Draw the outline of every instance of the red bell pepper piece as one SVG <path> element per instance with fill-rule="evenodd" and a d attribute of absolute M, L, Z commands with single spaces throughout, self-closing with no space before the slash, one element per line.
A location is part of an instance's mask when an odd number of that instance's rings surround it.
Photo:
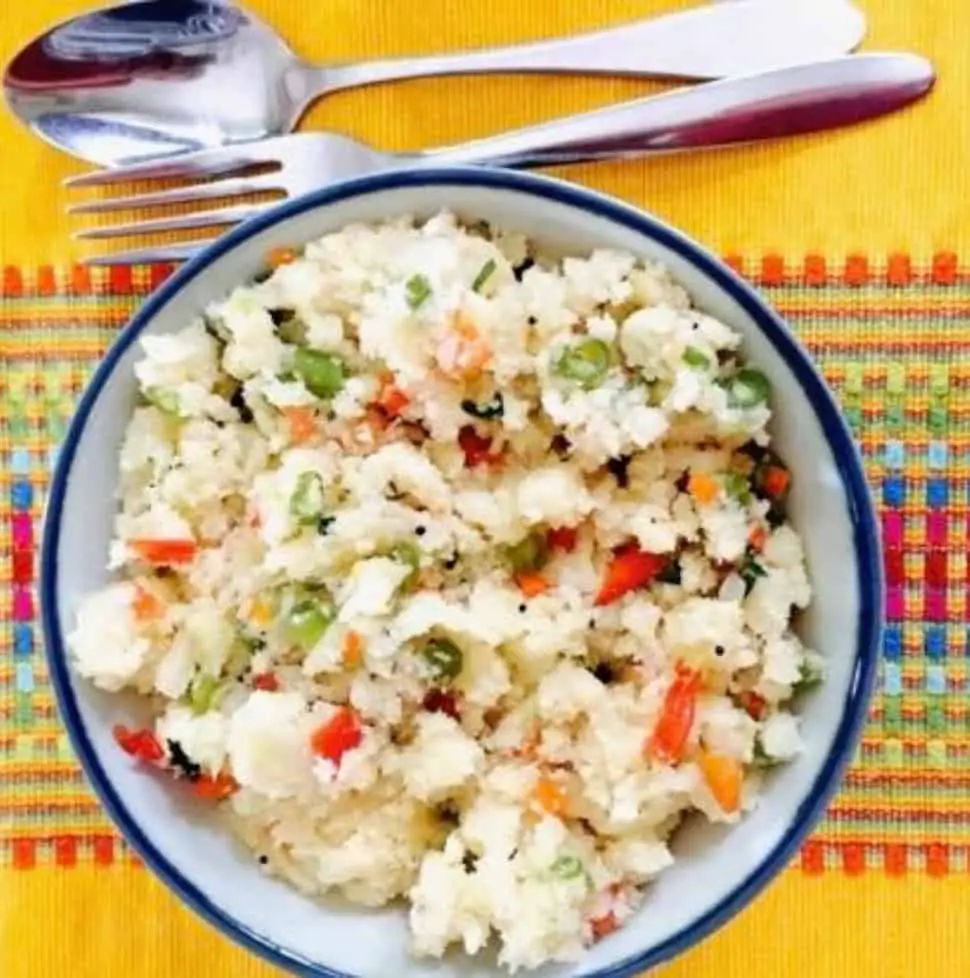
<path fill-rule="evenodd" d="M 311 736 L 311 747 L 314 753 L 331 761 L 338 765 L 344 753 L 359 746 L 363 738 L 363 728 L 359 717 L 355 711 L 348 707 L 340 707 L 331 718 L 319 727 Z"/>
<path fill-rule="evenodd" d="M 701 673 L 679 662 L 674 680 L 667 691 L 659 719 L 646 745 L 646 753 L 662 762 L 673 765 L 683 760 L 695 713 L 697 696 L 701 685 Z"/>
<path fill-rule="evenodd" d="M 113 726 L 112 732 L 115 740 L 125 753 L 147 763 L 157 763 L 165 757 L 163 749 L 154 733 L 150 729 L 132 730 L 121 724 Z"/>
<path fill-rule="evenodd" d="M 466 467 L 473 468 L 483 464 L 490 464 L 498 460 L 500 456 L 492 453 L 492 438 L 480 435 L 473 426 L 467 425 L 460 429 L 458 437 L 459 444 L 465 456 Z"/>
<path fill-rule="evenodd" d="M 640 550 L 635 544 L 616 551 L 607 569 L 594 603 L 598 606 L 611 604 L 627 593 L 648 584 L 663 570 L 667 563 L 667 557 Z"/>
<path fill-rule="evenodd" d="M 550 549 L 555 550 L 560 550 L 566 552 L 574 552 L 577 542 L 578 532 L 577 528 L 571 527 L 557 527 L 549 530 L 547 536 L 547 542 Z"/>

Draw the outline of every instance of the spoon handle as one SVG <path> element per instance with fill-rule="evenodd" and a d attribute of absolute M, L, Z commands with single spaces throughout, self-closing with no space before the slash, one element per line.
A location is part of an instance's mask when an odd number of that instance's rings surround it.
<path fill-rule="evenodd" d="M 865 17 L 847 0 L 737 0 L 731 3 L 712 4 L 581 35 L 498 48 L 472 50 L 450 55 L 384 60 L 319 68 L 299 67 L 287 83 L 306 99 L 333 90 L 404 78 L 477 73 L 574 73 L 692 78 L 703 79 L 749 73 L 841 55 L 854 48 L 865 33 Z"/>
<path fill-rule="evenodd" d="M 481 163 L 517 167 L 525 167 L 725 146 L 833 128 L 881 115 L 916 100 L 930 89 L 936 76 L 930 62 L 911 54 L 865 54 L 709 83 L 619 105 L 428 152 L 418 157 L 423 164 Z"/>

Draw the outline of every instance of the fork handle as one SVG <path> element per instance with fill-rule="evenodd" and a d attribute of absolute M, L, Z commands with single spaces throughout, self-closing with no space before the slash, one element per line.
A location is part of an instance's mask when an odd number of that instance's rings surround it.
<path fill-rule="evenodd" d="M 417 157 L 424 165 L 475 163 L 523 167 L 717 147 L 803 133 L 845 125 L 888 112 L 915 100 L 931 88 L 935 77 L 931 63 L 912 54 L 867 54 L 773 71 L 752 76 L 712 82 L 561 119 L 454 146 L 429 151 Z"/>
<path fill-rule="evenodd" d="M 466 51 L 451 55 L 385 60 L 312 69 L 301 79 L 305 89 L 300 95 L 405 78 L 480 73 L 580 73 L 638 76 L 663 76 L 706 79 L 752 72 L 840 55 L 857 46 L 865 31 L 865 17 L 847 0 L 737 0 L 733 3 L 712 4 L 581 35 L 506 47 Z"/>

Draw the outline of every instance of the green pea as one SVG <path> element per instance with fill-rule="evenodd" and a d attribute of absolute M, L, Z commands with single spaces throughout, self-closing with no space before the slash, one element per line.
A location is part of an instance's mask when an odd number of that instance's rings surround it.
<path fill-rule="evenodd" d="M 548 544 L 545 534 L 533 533 L 506 549 L 506 556 L 512 568 L 515 573 L 536 571 L 544 565 L 548 558 Z"/>
<path fill-rule="evenodd" d="M 289 641 L 305 650 L 311 649 L 320 641 L 334 619 L 333 608 L 317 599 L 308 598 L 299 601 L 290 608 L 286 620 L 286 635 Z"/>
<path fill-rule="evenodd" d="M 410 570 L 408 575 L 402 582 L 402 589 L 411 589 L 417 582 L 420 569 L 421 555 L 419 549 L 412 543 L 403 541 L 396 544 L 390 551 L 389 556 L 393 559 L 408 566 Z"/>
<path fill-rule="evenodd" d="M 245 672 L 248 668 L 254 653 L 264 645 L 263 641 L 244 635 L 238 635 L 232 645 L 224 667 L 226 674 L 231 677 L 235 677 Z"/>
<path fill-rule="evenodd" d="M 725 489 L 729 496 L 736 499 L 743 504 L 747 504 L 751 499 L 750 483 L 748 479 L 742 474 L 735 472 L 728 472 L 725 476 Z"/>
<path fill-rule="evenodd" d="M 471 287 L 474 292 L 478 293 L 496 270 L 497 265 L 494 259 L 490 259 L 484 263 L 476 276 Z"/>
<path fill-rule="evenodd" d="M 454 643 L 446 639 L 431 639 L 422 650 L 422 655 L 432 670 L 436 679 L 452 679 L 458 676 L 461 672 L 463 664 L 463 654 L 460 648 Z"/>
<path fill-rule="evenodd" d="M 344 363 L 341 359 L 330 354 L 302 347 L 297 349 L 294 355 L 293 365 L 294 371 L 302 380 L 309 391 L 318 397 L 325 399 L 331 398 L 341 391 L 346 379 Z"/>
<path fill-rule="evenodd" d="M 583 864 L 577 857 L 569 855 L 564 855 L 557 858 L 550 867 L 550 872 L 555 876 L 564 880 L 569 880 L 579 878 L 585 871 Z"/>
<path fill-rule="evenodd" d="M 743 408 L 751 408 L 767 402 L 771 394 L 771 384 L 767 377 L 760 371 L 749 368 L 743 368 L 728 381 L 728 391 L 731 402 L 736 406 Z"/>
<path fill-rule="evenodd" d="M 303 472 L 298 477 L 295 488 L 290 500 L 290 515 L 301 524 L 309 525 L 316 524 L 324 508 L 324 487 L 322 477 L 317 472 Z"/>
<path fill-rule="evenodd" d="M 407 294 L 407 299 L 409 307 L 413 310 L 417 310 L 432 294 L 432 288 L 428 279 L 424 275 L 416 274 L 408 279 L 405 286 Z"/>
<path fill-rule="evenodd" d="M 799 693 L 813 688 L 821 684 L 824 678 L 824 668 L 822 663 L 815 655 L 806 655 L 802 660 L 799 667 L 799 679 L 792 685 L 793 693 Z"/>
<path fill-rule="evenodd" d="M 196 677 L 191 685 L 189 693 L 189 704 L 193 714 L 199 716 L 209 711 L 217 701 L 219 689 L 219 682 L 217 678 L 209 674 L 203 674 Z"/>
<path fill-rule="evenodd" d="M 178 416 L 180 412 L 180 406 L 178 397 L 174 392 L 158 388 L 148 388 L 143 391 L 143 396 L 145 401 L 167 414 Z"/>
<path fill-rule="evenodd" d="M 554 372 L 578 383 L 581 387 L 588 389 L 598 386 L 606 376 L 610 365 L 610 346 L 601 339 L 589 338 L 571 346 L 562 351 L 554 367 Z"/>
<path fill-rule="evenodd" d="M 710 358 L 704 352 L 697 348 L 692 346 L 687 346 L 684 351 L 682 357 L 685 364 L 695 369 L 705 369 L 711 366 Z"/>

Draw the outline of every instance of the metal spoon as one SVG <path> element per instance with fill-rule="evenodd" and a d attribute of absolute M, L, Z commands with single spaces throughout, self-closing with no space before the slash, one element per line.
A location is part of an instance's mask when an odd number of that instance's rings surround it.
<path fill-rule="evenodd" d="M 111 165 L 291 132 L 313 99 L 341 89 L 397 79 L 444 74 L 534 72 L 709 78 L 760 71 L 834 57 L 854 48 L 864 34 L 865 18 L 848 0 L 744 0 L 701 7 L 588 34 L 520 45 L 429 57 L 314 66 L 295 55 L 272 29 L 238 6 L 208 0 L 151 0 L 112 7 L 68 21 L 29 43 L 8 65 L 3 84 L 12 111 L 38 134 L 60 148 L 95 163 Z"/>

